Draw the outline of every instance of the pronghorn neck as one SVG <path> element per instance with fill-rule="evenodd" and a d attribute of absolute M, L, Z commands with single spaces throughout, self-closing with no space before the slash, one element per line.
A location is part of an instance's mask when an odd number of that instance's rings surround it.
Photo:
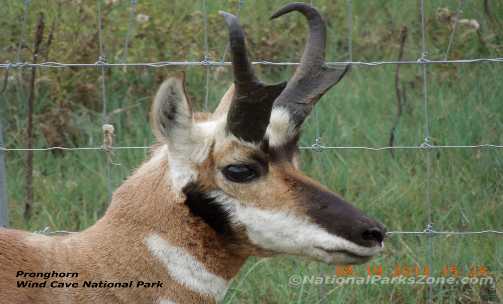
<path fill-rule="evenodd" d="M 136 275 L 144 276 L 149 271 L 153 278 L 165 278 L 165 282 L 171 282 L 176 286 L 180 285 L 180 293 L 192 292 L 196 294 L 202 294 L 204 298 L 217 298 L 223 296 L 230 280 L 235 276 L 245 261 L 246 257 L 233 243 L 229 238 L 223 236 L 200 217 L 193 213 L 186 202 L 187 196 L 178 192 L 170 185 L 168 161 L 159 155 L 162 151 L 157 151 L 151 159 L 143 164 L 114 194 L 112 202 L 105 215 L 97 224 L 110 226 L 104 231 L 113 231 L 117 236 L 113 238 L 117 244 L 112 246 L 124 247 L 128 244 L 137 244 L 142 247 L 141 253 L 132 253 L 145 255 L 149 267 L 142 269 Z M 96 231 L 103 231 L 104 227 L 99 227 Z M 124 253 L 132 252 L 127 248 Z"/>
<path fill-rule="evenodd" d="M 221 11 L 229 29 L 229 47 L 235 84 L 225 95 L 214 113 L 195 113 L 186 90 L 184 75 L 169 78 L 162 83 L 154 99 L 151 112 L 152 130 L 161 145 L 154 149 L 153 156 L 118 188 L 106 213 L 97 223 L 85 231 L 62 237 L 52 237 L 8 229 L 0 229 L 0 298 L 7 303 L 159 303 L 214 303 L 224 296 L 230 280 L 236 275 L 248 256 L 269 256 L 275 254 L 300 255 L 333 264 L 356 264 L 366 262 L 384 249 L 382 243 L 386 234 L 384 226 L 364 214 L 341 197 L 300 172 L 296 163 L 301 126 L 317 102 L 349 69 L 326 69 L 324 65 L 326 25 L 316 8 L 300 3 L 293 3 L 284 7 L 271 17 L 275 18 L 292 11 L 299 11 L 309 20 L 309 36 L 300 64 L 287 84 L 266 85 L 257 78 L 247 55 L 245 35 L 236 16 Z M 48 288 L 13 288 L 18 271 L 28 271 L 33 274 L 56 271 L 78 273 L 77 282 L 61 281 L 77 285 L 78 289 Z M 108 282 L 104 288 L 85 288 L 84 283 L 92 281 Z M 123 281 L 129 287 L 134 281 L 150 283 L 149 288 L 123 288 Z M 38 287 L 45 287 L 45 282 L 33 282 Z"/>

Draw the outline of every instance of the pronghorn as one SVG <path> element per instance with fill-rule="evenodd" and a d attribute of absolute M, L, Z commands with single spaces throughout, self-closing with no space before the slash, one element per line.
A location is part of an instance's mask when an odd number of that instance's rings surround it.
<path fill-rule="evenodd" d="M 152 155 L 116 190 L 106 213 L 95 225 L 81 232 L 63 236 L 48 236 L 8 229 L 0 229 L 0 302 L 9 303 L 212 303 L 222 299 L 230 282 L 249 256 L 267 256 L 282 254 L 305 256 L 328 263 L 349 264 L 364 263 L 383 250 L 384 226 L 368 217 L 337 195 L 301 173 L 298 168 L 298 142 L 301 125 L 321 96 L 341 79 L 348 69 L 329 69 L 324 66 L 326 26 L 318 11 L 309 5 L 294 3 L 285 6 L 274 14 L 274 18 L 296 10 L 308 19 L 309 34 L 301 63 L 288 83 L 267 85 L 258 80 L 248 59 L 243 31 L 235 16 L 221 11 L 229 30 L 234 82 L 213 113 L 193 113 L 185 91 L 183 77 L 170 78 L 161 85 L 152 105 L 152 125 L 159 143 L 153 148 Z M 19 287 L 20 281 L 32 287 Z"/>

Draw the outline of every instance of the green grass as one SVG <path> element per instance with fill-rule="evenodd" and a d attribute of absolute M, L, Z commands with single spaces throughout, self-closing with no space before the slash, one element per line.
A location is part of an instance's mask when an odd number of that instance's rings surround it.
<path fill-rule="evenodd" d="M 305 151 L 302 156 L 304 171 L 328 186 L 371 215 L 382 220 L 390 230 L 423 231 L 428 221 L 426 198 L 427 179 L 431 186 L 432 217 L 435 230 L 466 230 L 503 229 L 503 151 L 499 149 L 452 149 L 431 151 L 431 177 L 427 176 L 424 150 L 396 150 L 394 156 L 388 151 L 343 150 Z M 94 224 L 108 203 L 106 157 L 102 151 L 61 152 L 35 152 L 35 207 L 33 217 L 27 223 L 22 218 L 24 195 L 24 152 L 7 152 L 8 194 L 11 226 L 26 229 L 81 230 Z M 428 98 L 431 139 L 435 145 L 503 144 L 503 65 L 485 64 L 428 66 Z M 319 128 L 323 144 L 333 146 L 386 146 L 396 113 L 395 66 L 381 66 L 376 68 L 357 67 L 334 89 L 324 97 L 304 127 L 302 145 L 311 145 Z M 318 303 L 326 294 L 325 303 L 426 303 L 427 285 L 350 285 L 346 286 L 306 284 L 298 288 L 289 287 L 288 280 L 292 274 L 314 275 L 335 273 L 335 267 L 292 257 L 278 257 L 263 261 L 251 258 L 231 288 L 224 302 L 241 303 Z M 35 122 L 36 146 L 43 147 L 55 142 L 70 146 L 100 146 L 102 141 L 99 72 L 93 69 L 38 69 Z M 127 60 L 132 63 L 165 60 L 202 60 L 204 53 L 204 22 L 202 1 L 139 1 L 138 12 L 151 16 L 148 23 L 135 25 Z M 353 1 L 353 59 L 374 60 L 397 59 L 400 26 L 406 25 L 409 31 L 404 59 L 416 60 L 420 55 L 420 27 L 417 1 Z M 503 250 L 501 235 L 475 236 L 437 236 L 433 238 L 433 274 L 439 275 L 444 266 L 457 265 L 465 274 L 473 265 L 486 266 L 498 281 L 495 289 L 488 291 L 475 285 L 433 286 L 434 303 L 495 303 L 503 298 Z M 148 123 L 149 105 L 158 85 L 173 69 L 107 69 L 106 88 L 109 112 L 122 109 L 109 117 L 116 129 L 115 146 L 144 146 L 154 142 Z M 44 11 L 48 28 L 56 19 L 55 36 L 46 60 L 66 62 L 95 62 L 98 56 L 96 29 L 96 8 L 92 2 L 66 1 L 58 14 L 57 1 L 32 1 L 24 46 L 21 50 L 21 60 L 29 61 L 36 13 Z M 270 23 L 267 16 L 285 1 L 245 1 L 241 12 L 253 58 L 278 61 L 297 60 L 302 49 L 305 25 L 297 15 Z M 478 32 L 460 25 L 449 58 L 502 57 L 503 51 L 503 2 L 491 1 L 493 21 L 483 10 L 483 1 L 466 1 L 462 18 L 475 19 L 481 24 Z M 425 120 L 420 66 L 401 67 L 401 78 L 407 97 L 395 136 L 395 146 L 417 145 L 423 143 Z M 0 101 L 7 147 L 24 147 L 26 132 L 26 103 L 29 71 L 11 71 L 7 89 Z M 371 263 L 382 264 L 385 273 L 391 273 L 395 266 L 428 265 L 428 237 L 394 235 L 388 239 L 385 253 Z M 322 9 L 329 22 L 328 60 L 344 60 L 348 58 L 346 1 L 318 1 L 313 2 Z M 450 28 L 439 15 L 439 8 L 457 9 L 458 1 L 425 1 L 428 59 L 443 59 L 449 38 Z M 112 5 L 104 5 L 104 38 L 108 62 L 122 60 L 124 36 L 127 30 L 128 0 Z M 0 14 L 1 37 L 0 61 L 14 61 L 22 6 L 22 1 L 6 1 Z M 226 32 L 217 11 L 223 9 L 236 13 L 237 1 L 208 1 L 209 59 L 221 60 L 225 48 Z M 111 175 L 112 188 L 116 188 L 147 155 L 145 150 L 123 150 L 115 152 Z M 209 108 L 213 109 L 231 81 L 229 68 L 210 68 Z M 189 94 L 199 110 L 203 108 L 205 92 L 205 70 L 200 67 L 186 68 Z M 291 68 L 257 67 L 263 78 L 276 81 L 290 77 Z M 356 266 L 355 274 L 366 275 L 366 266 Z"/>

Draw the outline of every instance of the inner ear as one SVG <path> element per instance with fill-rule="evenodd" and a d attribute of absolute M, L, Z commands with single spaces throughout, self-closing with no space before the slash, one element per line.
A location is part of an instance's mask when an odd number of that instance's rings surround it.
<path fill-rule="evenodd" d="M 181 77 L 176 77 L 170 78 L 163 82 L 157 93 L 153 103 L 151 116 L 152 118 L 152 125 L 156 138 L 161 142 L 172 142 L 181 136 L 185 136 L 189 137 L 192 124 L 192 108 L 185 91 L 185 78 L 183 74 Z"/>

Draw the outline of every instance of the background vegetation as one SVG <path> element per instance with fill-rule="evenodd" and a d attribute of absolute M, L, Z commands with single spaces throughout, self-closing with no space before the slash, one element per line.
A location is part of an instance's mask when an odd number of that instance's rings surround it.
<path fill-rule="evenodd" d="M 302 145 L 311 145 L 319 128 L 322 143 L 331 146 L 387 146 L 395 121 L 394 145 L 418 145 L 424 141 L 424 120 L 421 71 L 418 65 L 401 66 L 398 83 L 402 93 L 402 114 L 397 117 L 396 65 L 376 67 L 355 67 L 349 76 L 323 99 L 304 128 Z M 329 150 L 321 152 L 305 151 L 302 156 L 305 171 L 385 223 L 390 230 L 422 231 L 427 223 L 425 152 L 417 150 L 380 151 L 348 150 Z M 106 155 L 101 151 L 34 152 L 34 210 L 28 222 L 22 218 L 26 195 L 24 186 L 25 152 L 6 152 L 10 226 L 24 229 L 81 230 L 93 224 L 108 204 Z M 428 65 L 428 98 L 430 109 L 431 140 L 436 145 L 503 144 L 503 65 L 485 63 L 465 65 Z M 142 62 L 196 60 L 204 59 L 204 1 L 139 1 L 125 57 L 124 42 L 128 28 L 130 1 L 107 0 L 102 2 L 104 51 L 108 62 Z M 466 230 L 503 229 L 503 149 L 451 149 L 432 151 L 431 191 L 434 230 Z M 335 267 L 291 257 L 278 257 L 259 262 L 252 258 L 232 286 L 225 301 L 237 303 L 424 303 L 427 299 L 427 285 L 380 285 L 347 286 L 306 284 L 298 288 L 289 287 L 288 278 L 293 274 L 312 275 L 335 275 Z M 95 63 L 99 55 L 96 2 L 83 0 L 31 1 L 25 33 L 22 29 L 23 1 L 6 0 L 0 11 L 0 62 L 15 62 L 18 43 L 21 34 L 20 61 L 32 61 L 36 21 L 39 14 L 44 13 L 45 29 L 38 60 L 80 63 Z M 34 109 L 34 147 L 45 147 L 58 145 L 70 147 L 98 146 L 102 144 L 102 107 L 100 70 L 90 68 L 40 69 L 36 70 Z M 407 28 L 403 60 L 415 60 L 421 56 L 419 0 L 353 0 L 352 59 L 363 61 L 397 60 L 401 33 Z M 455 265 L 463 276 L 473 267 L 485 266 L 497 281 L 496 286 L 486 287 L 471 285 L 434 285 L 433 292 L 435 303 L 496 303 L 503 299 L 503 254 L 502 235 L 438 236 L 433 238 L 433 275 L 441 276 L 443 267 Z M 148 113 L 151 100 L 161 80 L 179 68 L 119 68 L 106 70 L 105 79 L 109 118 L 116 130 L 115 146 L 140 146 L 153 144 L 153 139 L 148 123 Z M 297 61 L 302 51 L 306 25 L 302 18 L 293 14 L 272 23 L 268 18 L 271 12 L 287 1 L 242 1 L 240 14 L 247 34 L 252 58 L 275 61 Z M 448 59 L 499 57 L 503 56 L 503 1 L 475 0 L 465 2 Z M 31 70 L 0 71 L 6 80 L 0 108 L 6 147 L 26 147 L 28 98 Z M 429 59 L 444 59 L 454 22 L 458 0 L 427 0 L 426 5 L 426 40 Z M 391 274 L 396 266 L 427 266 L 427 237 L 394 235 L 388 238 L 385 253 L 373 261 L 373 265 L 382 264 L 385 274 Z M 323 11 L 330 27 L 328 61 L 349 59 L 347 0 L 315 0 L 314 4 Z M 225 57 L 226 31 L 218 9 L 237 13 L 238 1 L 208 1 L 208 59 L 220 60 Z M 148 150 L 116 150 L 111 168 L 112 189 L 117 187 L 148 154 Z M 209 69 L 208 108 L 213 109 L 232 79 L 229 68 L 213 67 Z M 205 67 L 186 67 L 189 94 L 198 108 L 203 110 L 206 91 Z M 292 68 L 259 66 L 258 71 L 263 78 L 273 81 L 289 78 Z M 353 273 L 365 277 L 367 266 L 356 266 Z"/>

